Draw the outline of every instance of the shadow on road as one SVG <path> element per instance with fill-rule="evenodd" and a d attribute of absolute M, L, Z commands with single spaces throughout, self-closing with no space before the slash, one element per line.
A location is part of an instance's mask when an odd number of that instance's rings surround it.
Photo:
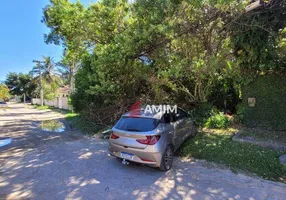
<path fill-rule="evenodd" d="M 189 160 L 185 161 L 177 158 L 172 169 L 168 172 L 164 173 L 152 168 L 142 166 L 137 164 L 123 165 L 113 157 L 108 156 L 107 145 L 106 141 L 84 136 L 68 128 L 64 133 L 53 133 L 41 131 L 36 124 L 40 121 L 46 119 L 55 119 L 64 120 L 62 115 L 54 112 L 43 112 L 21 106 L 13 105 L 11 109 L 0 113 L 0 137 L 8 137 L 13 139 L 12 144 L 0 149 L 0 199 L 125 199 L 140 199 L 144 200 L 155 199 L 271 199 L 283 199 L 286 195 L 286 188 L 283 184 L 275 183 L 241 175 L 234 174 L 228 170 L 205 167 L 203 162 Z"/>

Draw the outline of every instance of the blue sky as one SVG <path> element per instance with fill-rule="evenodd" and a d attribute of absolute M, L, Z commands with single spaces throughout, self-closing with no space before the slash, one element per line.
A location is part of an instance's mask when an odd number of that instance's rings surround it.
<path fill-rule="evenodd" d="M 61 57 L 62 49 L 60 46 L 52 45 L 48 45 L 44 43 L 44 33 L 48 33 L 49 29 L 45 27 L 45 25 L 41 23 L 42 15 L 42 8 L 49 4 L 49 0 L 6 0 L 1 2 L 0 11 L 0 26 L 1 24 L 0 33 L 0 81 L 4 81 L 8 72 L 22 72 L 27 73 L 33 66 L 32 60 L 37 59 L 37 60 L 41 59 L 41 55 L 54 57 L 55 61 L 59 60 Z M 91 2 L 95 2 L 92 0 L 82 0 L 83 3 L 87 5 Z"/>

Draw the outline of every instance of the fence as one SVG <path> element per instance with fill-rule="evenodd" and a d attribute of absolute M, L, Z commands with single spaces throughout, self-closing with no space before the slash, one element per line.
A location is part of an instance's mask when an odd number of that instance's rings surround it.
<path fill-rule="evenodd" d="M 48 101 L 49 100 L 44 100 L 44 105 L 50 106 L 54 106 L 53 107 L 62 109 L 69 110 L 70 108 L 68 104 L 68 98 L 66 97 L 55 97 L 54 100 Z M 40 104 L 40 99 L 34 98 L 31 100 L 32 105 L 33 104 L 40 105 L 41 103 Z"/>

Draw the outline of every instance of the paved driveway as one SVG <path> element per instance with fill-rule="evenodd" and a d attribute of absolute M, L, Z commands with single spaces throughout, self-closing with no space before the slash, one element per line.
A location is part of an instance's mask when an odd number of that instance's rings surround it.
<path fill-rule="evenodd" d="M 108 156 L 106 141 L 84 136 L 77 132 L 69 129 L 62 133 L 49 133 L 41 131 L 37 126 L 39 121 L 47 119 L 62 118 L 62 115 L 51 111 L 40 111 L 18 104 L 11 104 L 10 109 L 0 110 L 0 138 L 12 137 L 13 141 L 9 146 L 0 147 L 0 198 L 9 199 L 122 199 L 201 199 L 286 199 L 286 185 L 233 173 L 229 170 L 207 167 L 206 163 L 202 161 L 182 160 L 177 158 L 174 164 L 173 169 L 165 173 L 151 168 L 133 164 L 126 166 L 122 165 L 114 158 Z"/>

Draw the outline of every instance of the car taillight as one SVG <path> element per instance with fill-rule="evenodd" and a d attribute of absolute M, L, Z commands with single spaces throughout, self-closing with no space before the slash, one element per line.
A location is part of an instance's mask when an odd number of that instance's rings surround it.
<path fill-rule="evenodd" d="M 146 139 L 137 139 L 136 141 L 142 144 L 151 145 L 153 145 L 157 143 L 160 138 L 160 136 L 158 135 L 154 136 L 146 136 Z"/>
<path fill-rule="evenodd" d="M 116 135 L 112 132 L 110 136 L 111 139 L 118 139 L 120 137 Z"/>

